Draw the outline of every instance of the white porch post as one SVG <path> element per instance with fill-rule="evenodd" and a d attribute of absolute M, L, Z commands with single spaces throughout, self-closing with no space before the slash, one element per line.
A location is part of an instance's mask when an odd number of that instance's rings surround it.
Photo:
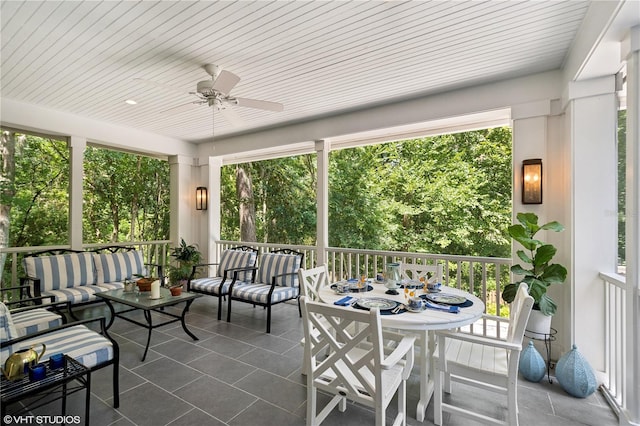
<path fill-rule="evenodd" d="M 568 83 L 568 105 L 566 109 L 567 136 L 570 142 L 571 159 L 567 166 L 571 168 L 570 183 L 573 192 L 571 210 L 572 263 L 569 272 L 572 319 L 571 324 L 571 342 L 576 344 L 595 370 L 604 372 L 606 367 L 605 346 L 605 322 L 604 289 L 598 274 L 602 271 L 615 271 L 617 263 L 617 165 L 617 103 L 615 75 Z"/>
<path fill-rule="evenodd" d="M 627 70 L 627 128 L 626 151 L 626 259 L 627 266 L 626 273 L 626 281 L 628 292 L 625 309 L 627 313 L 627 333 L 625 337 L 627 348 L 627 366 L 625 404 L 628 410 L 629 420 L 635 424 L 640 424 L 640 25 L 631 29 L 627 39 L 624 44 L 622 55 L 626 58 Z"/>
<path fill-rule="evenodd" d="M 317 253 L 316 264 L 320 265 L 327 262 L 327 250 L 329 242 L 328 237 L 329 192 L 328 188 L 329 184 L 329 175 L 328 171 L 329 165 L 329 160 L 330 142 L 326 140 L 319 140 L 315 142 L 315 148 L 317 156 L 317 228 L 316 232 L 317 236 Z"/>
<path fill-rule="evenodd" d="M 206 211 L 196 211 L 198 227 L 195 240 L 201 250 L 203 257 L 203 261 L 210 263 L 214 263 L 218 261 L 218 254 L 216 248 L 216 242 L 220 240 L 221 226 L 220 203 L 222 157 L 203 157 L 198 162 L 200 166 L 196 172 L 196 178 L 195 187 L 200 186 L 206 186 L 208 194 L 208 207 Z"/>
<path fill-rule="evenodd" d="M 78 250 L 82 250 L 83 238 L 83 183 L 84 151 L 86 147 L 86 137 L 72 136 L 69 139 L 70 163 L 69 214 L 69 242 L 71 249 Z"/>
<path fill-rule="evenodd" d="M 195 211 L 195 187 L 192 182 L 192 172 L 193 158 L 184 156 L 173 156 L 169 158 L 170 172 L 170 238 L 174 246 L 180 243 L 180 238 L 184 238 L 189 243 L 193 241 L 194 233 L 195 229 L 192 225 Z"/>
<path fill-rule="evenodd" d="M 566 225 L 567 217 L 564 200 L 569 199 L 568 190 L 563 183 L 566 160 L 563 147 L 561 126 L 558 117 L 553 115 L 553 106 L 559 102 L 548 99 L 530 103 L 514 105 L 511 109 L 513 144 L 513 223 L 517 223 L 516 218 L 517 213 L 525 212 L 538 214 L 540 225 L 554 219 Z M 552 286 L 549 290 L 550 295 L 558 305 L 558 310 L 552 321 L 552 326 L 558 331 L 557 340 L 551 347 L 551 357 L 556 360 L 566 348 L 570 339 L 570 331 L 567 325 L 570 321 L 570 306 L 565 290 L 560 286 Z M 522 160 L 541 158 L 543 165 L 542 187 L 543 191 L 542 204 L 522 204 Z M 570 262 L 569 247 L 569 233 L 565 232 L 558 234 L 545 232 L 539 237 L 557 246 L 558 252 L 555 262 L 568 266 Z M 519 262 L 515 252 L 522 248 L 517 244 L 512 244 L 512 258 Z M 533 341 L 539 352 L 544 353 L 544 344 L 540 341 Z"/>

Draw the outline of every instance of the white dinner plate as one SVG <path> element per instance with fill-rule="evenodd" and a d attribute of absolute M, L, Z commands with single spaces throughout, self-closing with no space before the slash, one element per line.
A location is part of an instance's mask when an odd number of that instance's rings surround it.
<path fill-rule="evenodd" d="M 439 303 L 451 305 L 460 305 L 466 303 L 466 298 L 462 296 L 452 295 L 454 294 L 440 293 L 430 293 L 425 295 L 425 298 L 436 303 Z"/>
<path fill-rule="evenodd" d="M 367 309 L 376 308 L 380 310 L 390 310 L 395 308 L 398 304 L 398 302 L 392 300 L 381 298 L 360 298 L 356 303 L 359 307 Z"/>

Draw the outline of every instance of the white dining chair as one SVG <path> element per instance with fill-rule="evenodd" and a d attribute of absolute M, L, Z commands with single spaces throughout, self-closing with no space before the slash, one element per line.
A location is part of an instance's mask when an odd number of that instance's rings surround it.
<path fill-rule="evenodd" d="M 367 406 L 375 410 L 375 425 L 380 426 L 386 424 L 386 409 L 397 392 L 397 413 L 393 425 L 406 425 L 406 382 L 413 366 L 413 350 L 415 337 L 382 330 L 379 310 L 366 311 L 309 301 L 306 297 L 302 297 L 303 325 L 306 343 L 304 355 L 309 367 L 307 378 L 307 402 L 306 425 L 317 426 L 338 406 L 340 412 L 345 412 L 348 400 Z M 332 395 L 332 399 L 318 412 L 318 391 Z M 395 341 L 394 350 L 385 354 L 385 343 L 390 340 Z"/>
<path fill-rule="evenodd" d="M 301 268 L 298 271 L 300 287 L 300 296 L 306 296 L 308 300 L 315 301 L 320 300 L 319 292 L 320 288 L 329 285 L 328 278 L 328 272 L 327 265 L 325 264 L 316 267 L 307 269 Z"/>
<path fill-rule="evenodd" d="M 479 421 L 483 424 L 496 424 L 514 426 L 518 426 L 517 389 L 518 367 L 524 332 L 533 304 L 533 298 L 528 293 L 528 286 L 521 282 L 514 300 L 510 306 L 510 315 L 507 335 L 505 340 L 484 336 L 474 335 L 457 331 L 437 331 L 438 347 L 434 359 L 435 369 L 434 424 L 442 425 L 444 411 L 456 414 Z M 443 400 L 443 392 L 452 393 L 451 385 L 452 381 L 505 395 L 507 400 L 507 420 L 498 419 L 470 409 L 454 405 L 453 397 L 447 404 Z"/>
<path fill-rule="evenodd" d="M 441 264 L 423 264 L 401 263 L 401 278 L 404 280 L 412 280 L 419 281 L 423 276 L 430 281 L 433 281 L 435 276 L 435 282 L 442 283 L 443 275 L 443 268 Z"/>

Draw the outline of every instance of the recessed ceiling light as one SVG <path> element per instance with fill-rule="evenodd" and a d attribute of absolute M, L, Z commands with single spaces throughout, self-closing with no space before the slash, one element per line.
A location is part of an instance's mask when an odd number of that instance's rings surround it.
<path fill-rule="evenodd" d="M 135 105 L 138 103 L 135 100 L 129 99 L 124 102 L 127 104 L 131 105 Z"/>

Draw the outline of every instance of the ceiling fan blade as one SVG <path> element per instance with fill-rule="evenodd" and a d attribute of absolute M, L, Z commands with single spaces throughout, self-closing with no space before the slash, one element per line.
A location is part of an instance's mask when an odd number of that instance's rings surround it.
<path fill-rule="evenodd" d="M 222 70 L 219 74 L 215 80 L 213 84 L 213 89 L 227 96 L 229 93 L 236 85 L 240 81 L 240 77 L 226 70 Z"/>
<path fill-rule="evenodd" d="M 230 107 L 226 107 L 221 109 L 220 111 L 225 120 L 230 124 L 235 127 L 240 127 L 244 125 L 244 122 L 238 113 L 234 109 Z"/>
<path fill-rule="evenodd" d="M 153 86 L 157 88 L 161 88 L 166 90 L 170 90 L 176 93 L 179 93 L 183 95 L 189 95 L 189 93 L 181 90 L 172 86 L 166 84 L 140 78 L 135 78 L 132 80 L 148 85 Z"/>
<path fill-rule="evenodd" d="M 237 105 L 243 107 L 253 108 L 272 111 L 279 112 L 284 111 L 284 105 L 280 103 L 274 102 L 251 99 L 243 98 L 234 98 Z"/>

